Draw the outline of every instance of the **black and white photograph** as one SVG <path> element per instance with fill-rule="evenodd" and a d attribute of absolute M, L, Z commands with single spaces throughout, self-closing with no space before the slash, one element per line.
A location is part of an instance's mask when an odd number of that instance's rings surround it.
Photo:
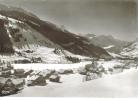
<path fill-rule="evenodd" d="M 138 0 L 0 0 L 0 97 L 39 97 L 76 97 L 107 98 L 131 98 L 138 97 Z"/>

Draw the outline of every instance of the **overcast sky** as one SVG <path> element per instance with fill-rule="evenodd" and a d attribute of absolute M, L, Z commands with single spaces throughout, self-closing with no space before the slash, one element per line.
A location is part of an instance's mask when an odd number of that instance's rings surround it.
<path fill-rule="evenodd" d="M 125 40 L 132 40 L 137 37 L 138 37 L 136 22 L 137 17 L 136 16 L 136 2 L 132 0 L 0 0 L 0 3 L 12 6 L 21 7 L 27 10 L 32 12 L 41 18 L 41 19 L 49 21 L 54 23 L 58 25 L 63 25 L 69 30 L 72 32 L 81 34 L 85 34 L 90 33 L 99 35 L 103 34 L 112 35 L 117 38 Z"/>

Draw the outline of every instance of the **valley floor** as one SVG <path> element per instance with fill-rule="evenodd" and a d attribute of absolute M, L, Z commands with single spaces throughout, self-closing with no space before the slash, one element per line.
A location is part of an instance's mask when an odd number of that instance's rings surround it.
<path fill-rule="evenodd" d="M 138 82 L 137 78 L 138 74 L 138 70 L 133 68 L 128 70 L 127 70 L 122 73 L 117 74 L 103 77 L 103 78 L 98 79 L 89 81 L 87 82 L 83 82 L 83 75 L 76 74 L 66 75 L 62 75 L 61 77 L 61 81 L 64 83 L 51 83 L 44 87 L 45 86 L 26 87 L 24 90 L 17 94 L 13 95 L 10 96 L 15 97 L 36 97 L 138 97 Z"/>

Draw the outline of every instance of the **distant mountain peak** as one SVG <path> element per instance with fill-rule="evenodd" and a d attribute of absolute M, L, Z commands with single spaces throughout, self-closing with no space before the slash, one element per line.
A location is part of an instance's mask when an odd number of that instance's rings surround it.
<path fill-rule="evenodd" d="M 103 48 L 110 47 L 112 44 L 113 47 L 112 48 L 108 48 L 109 53 L 110 52 L 118 53 L 121 51 L 119 50 L 123 50 L 121 49 L 129 43 L 127 41 L 123 41 L 115 38 L 111 35 L 99 35 L 92 38 L 89 38 L 89 35 L 84 36 L 89 39 L 90 43 L 94 44 Z"/>

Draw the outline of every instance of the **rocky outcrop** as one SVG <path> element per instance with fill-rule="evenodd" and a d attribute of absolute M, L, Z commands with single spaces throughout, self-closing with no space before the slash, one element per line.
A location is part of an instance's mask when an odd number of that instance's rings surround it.
<path fill-rule="evenodd" d="M 46 81 L 45 77 L 41 75 L 31 75 L 33 76 L 29 76 L 27 79 L 27 85 L 30 86 L 37 86 L 35 85 L 40 86 L 45 86 L 47 84 Z"/>
<path fill-rule="evenodd" d="M 22 76 L 20 75 L 22 75 L 24 71 L 19 69 L 19 70 L 16 69 L 15 71 L 14 68 L 10 65 L 12 64 L 7 63 L 9 64 L 1 64 L 0 75 L 0 96 L 2 96 L 14 94 L 23 89 L 25 84 L 25 79 L 20 77 Z"/>
<path fill-rule="evenodd" d="M 40 72 L 39 75 L 42 75 L 45 79 L 49 79 L 50 76 L 55 73 L 55 70 L 44 70 Z"/>
<path fill-rule="evenodd" d="M 22 78 L 26 76 L 25 74 L 25 70 L 23 69 L 14 69 L 14 75 L 20 78 Z"/>
<path fill-rule="evenodd" d="M 6 78 L 0 77 L 0 81 L 1 79 L 0 84 L 0 96 L 4 96 L 14 94 L 23 89 L 23 88 L 25 84 L 25 80 L 21 78 L 20 79 L 14 78 Z"/>
<path fill-rule="evenodd" d="M 49 80 L 52 82 L 60 82 L 60 76 L 56 73 L 55 73 L 49 77 Z"/>

